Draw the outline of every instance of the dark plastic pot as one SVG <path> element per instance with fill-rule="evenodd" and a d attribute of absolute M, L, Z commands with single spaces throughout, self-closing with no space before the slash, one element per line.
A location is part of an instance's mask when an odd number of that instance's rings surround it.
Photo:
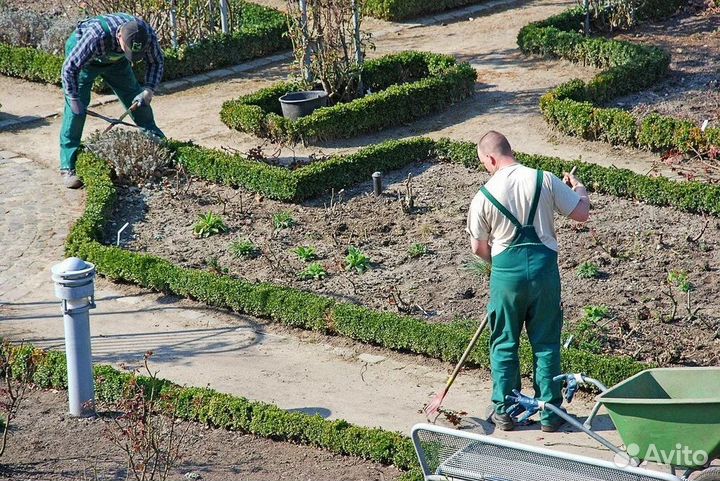
<path fill-rule="evenodd" d="M 322 90 L 307 91 L 291 92 L 284 95 L 279 98 L 281 104 L 283 116 L 290 119 L 295 120 L 299 118 L 310 114 L 318 108 L 327 106 L 328 97 L 326 92 Z"/>

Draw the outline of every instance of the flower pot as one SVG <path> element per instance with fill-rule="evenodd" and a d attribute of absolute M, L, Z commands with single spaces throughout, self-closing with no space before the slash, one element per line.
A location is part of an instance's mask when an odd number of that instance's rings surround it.
<path fill-rule="evenodd" d="M 326 106 L 328 98 L 327 93 L 322 90 L 307 91 L 291 92 L 284 95 L 279 98 L 281 105 L 283 116 L 290 119 L 295 120 L 301 117 L 308 115 L 318 108 Z"/>

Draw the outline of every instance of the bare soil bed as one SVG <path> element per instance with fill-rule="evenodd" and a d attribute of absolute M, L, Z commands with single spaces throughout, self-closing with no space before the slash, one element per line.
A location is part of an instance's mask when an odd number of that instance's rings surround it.
<path fill-rule="evenodd" d="M 112 480 L 127 479 L 127 461 L 119 448 L 108 441 L 107 424 L 103 419 L 75 419 L 68 415 L 67 392 L 32 391 L 21 406 L 19 416 L 14 424 L 0 468 L 0 479 L 49 481 Z M 393 468 L 346 456 L 337 456 L 316 448 L 275 441 L 220 429 L 211 429 L 199 424 L 187 423 L 180 426 L 180 433 L 189 428 L 185 446 L 186 453 L 179 467 L 170 472 L 168 479 L 257 481 L 296 480 L 344 480 L 363 481 L 396 479 L 401 473 Z"/>
<path fill-rule="evenodd" d="M 691 120 L 699 125 L 708 119 L 714 127 L 720 126 L 720 82 L 718 78 L 718 63 L 720 63 L 720 15 L 713 13 L 709 10 L 692 10 L 677 15 L 661 22 L 644 24 L 634 29 L 629 33 L 619 35 L 614 38 L 641 44 L 661 47 L 672 55 L 670 75 L 662 82 L 643 92 L 622 98 L 614 102 L 614 106 L 629 108 L 641 117 L 653 112 Z"/>
<path fill-rule="evenodd" d="M 345 191 L 340 202 L 336 193 L 333 208 L 329 196 L 295 206 L 261 198 L 248 192 L 197 181 L 178 186 L 168 181 L 143 188 L 123 188 L 106 240 L 115 243 L 116 230 L 128 221 L 132 227 L 124 235 L 127 249 L 158 255 L 188 267 L 214 270 L 254 281 L 265 281 L 328 295 L 384 311 L 409 313 L 437 323 L 482 316 L 486 305 L 488 280 L 466 268 L 472 259 L 465 227 L 468 204 L 488 174 L 455 165 L 423 163 L 386 175 L 387 190 L 380 200 L 371 195 L 370 182 Z M 576 330 L 585 305 L 609 306 L 610 316 L 588 332 L 601 343 L 603 351 L 630 355 L 637 359 L 669 365 L 716 365 L 720 359 L 719 319 L 715 314 L 720 306 L 720 286 L 716 270 L 720 265 L 720 222 L 666 208 L 659 208 L 608 196 L 593 194 L 592 220 L 578 229 L 571 220 L 559 219 L 557 227 L 561 249 L 560 261 L 568 335 Z M 321 280 L 301 280 L 299 274 L 307 265 L 291 250 L 299 246 L 314 246 L 328 276 Z M 195 239 L 192 230 L 200 215 L 210 211 L 221 215 L 231 231 L 205 239 Z M 348 246 L 356 246 L 371 259 L 371 269 L 362 275 L 344 270 Z M 686 273 L 694 288 L 690 297 L 692 315 L 687 314 L 685 294 L 667 282 L 669 272 Z M 228 248 L 233 241 L 249 239 L 262 251 L 254 258 L 236 258 Z M 412 173 L 416 208 L 408 215 L 401 207 L 407 176 Z M 600 268 L 599 278 L 582 279 L 577 276 L 577 265 L 590 260 Z M 288 211 L 296 223 L 292 228 L 274 229 L 272 215 Z M 415 243 L 425 244 L 428 254 L 412 259 L 407 250 Z M 675 318 L 671 320 L 671 293 L 678 304 Z"/>
<path fill-rule="evenodd" d="M 707 120 L 709 127 L 720 127 L 720 83 L 717 66 L 720 61 L 720 8 L 689 7 L 683 12 L 662 22 L 641 25 L 630 33 L 620 35 L 615 38 L 643 44 L 660 46 L 671 54 L 671 71 L 666 79 L 648 90 L 616 100 L 611 105 L 631 110 L 640 120 L 653 112 L 688 120 L 701 127 Z M 720 182 L 720 166 L 717 159 L 705 160 L 699 157 L 677 155 L 671 152 L 663 156 L 663 160 L 675 172 L 688 179 L 700 179 L 712 183 Z"/>

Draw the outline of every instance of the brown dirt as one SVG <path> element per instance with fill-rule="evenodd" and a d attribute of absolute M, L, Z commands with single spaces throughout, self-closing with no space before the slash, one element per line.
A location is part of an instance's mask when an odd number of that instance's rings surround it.
<path fill-rule="evenodd" d="M 438 322 L 480 317 L 486 305 L 487 281 L 463 268 L 472 258 L 464 230 L 467 205 L 488 174 L 449 164 L 417 164 L 387 175 L 388 190 L 381 201 L 368 194 L 372 189 L 368 182 L 345 192 L 343 200 L 330 210 L 330 196 L 295 206 L 265 199 L 259 202 L 252 193 L 195 181 L 176 192 L 172 186 L 123 190 L 107 239 L 115 239 L 114 229 L 130 220 L 133 230 L 126 233 L 130 249 L 162 256 L 189 267 L 209 269 L 208 262 L 213 258 L 232 275 L 255 281 L 267 281 L 333 296 L 382 310 L 407 312 Z M 720 223 L 667 208 L 654 207 L 594 193 L 592 220 L 578 231 L 570 220 L 558 220 L 565 311 L 569 330 L 583 315 L 584 305 L 607 305 L 612 315 L 605 333 L 598 333 L 605 350 L 663 364 L 712 365 L 720 361 L 717 313 L 720 285 L 714 272 L 720 265 Z M 686 271 L 695 288 L 691 295 L 691 309 L 702 308 L 693 316 L 688 316 L 682 292 L 672 291 L 679 304 L 675 321 L 667 320 L 672 310 L 666 280 L 670 271 Z M 306 265 L 290 250 L 301 245 L 314 245 L 329 276 L 323 280 L 300 280 L 298 274 Z M 209 211 L 221 214 L 231 232 L 206 239 L 195 239 L 191 231 L 200 214 Z M 355 245 L 370 257 L 373 269 L 361 275 L 344 271 L 344 259 L 348 245 Z M 228 249 L 231 241 L 250 238 L 263 252 L 254 259 L 236 259 Z M 412 172 L 416 211 L 408 215 L 401 208 L 405 179 Z M 271 220 L 273 213 L 289 211 L 298 225 L 288 229 L 274 230 Z M 592 260 L 601 270 L 599 279 L 578 279 L 577 264 Z M 416 259 L 408 257 L 408 248 L 417 241 L 426 245 L 431 253 Z"/>
<path fill-rule="evenodd" d="M 21 406 L 18 418 L 13 425 L 7 448 L 0 465 L 0 479 L 49 481 L 126 479 L 126 461 L 121 451 L 108 440 L 107 424 L 103 419 L 76 419 L 67 415 L 67 393 L 63 392 L 35 390 L 31 392 Z M 187 452 L 180 465 L 170 473 L 169 479 L 197 479 L 207 481 L 243 480 L 272 481 L 283 479 L 334 481 L 338 479 L 361 481 L 396 479 L 400 474 L 396 469 L 351 457 L 334 455 L 319 449 L 266 439 L 191 423 L 182 423 L 180 431 L 188 427 Z"/>
<path fill-rule="evenodd" d="M 661 22 L 641 25 L 630 33 L 620 35 L 615 38 L 641 44 L 661 47 L 672 55 L 670 75 L 663 81 L 643 92 L 622 98 L 614 102 L 614 106 L 630 108 L 641 117 L 654 112 L 690 120 L 700 125 L 705 120 L 709 120 L 714 128 L 720 126 L 720 84 L 717 77 L 717 67 L 720 62 L 720 15 L 702 11 L 686 12 Z"/>

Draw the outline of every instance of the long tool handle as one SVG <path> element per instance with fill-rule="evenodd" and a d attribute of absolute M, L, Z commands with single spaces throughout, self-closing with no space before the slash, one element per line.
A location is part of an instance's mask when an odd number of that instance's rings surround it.
<path fill-rule="evenodd" d="M 482 332 L 486 326 L 488 322 L 489 314 L 486 315 L 473 336 L 469 344 L 460 359 L 453 372 L 449 378 L 446 385 L 446 391 L 451 387 L 464 364 L 468 356 L 475 346 Z"/>
<path fill-rule="evenodd" d="M 128 115 L 133 111 L 137 109 L 139 105 L 138 101 L 134 101 L 131 105 L 131 106 L 117 119 L 121 121 Z"/>
<path fill-rule="evenodd" d="M 86 109 L 86 115 L 93 117 L 98 118 L 107 122 L 111 124 L 111 125 L 117 122 L 118 122 L 118 120 L 103 115 L 88 109 L 87 111 Z"/>
<path fill-rule="evenodd" d="M 110 130 L 117 124 L 121 123 L 125 117 L 138 108 L 139 104 L 137 101 L 136 101 L 131 104 L 131 106 L 117 119 L 118 123 L 112 123 L 106 127 L 103 131 L 103 134 L 108 132 Z"/>

